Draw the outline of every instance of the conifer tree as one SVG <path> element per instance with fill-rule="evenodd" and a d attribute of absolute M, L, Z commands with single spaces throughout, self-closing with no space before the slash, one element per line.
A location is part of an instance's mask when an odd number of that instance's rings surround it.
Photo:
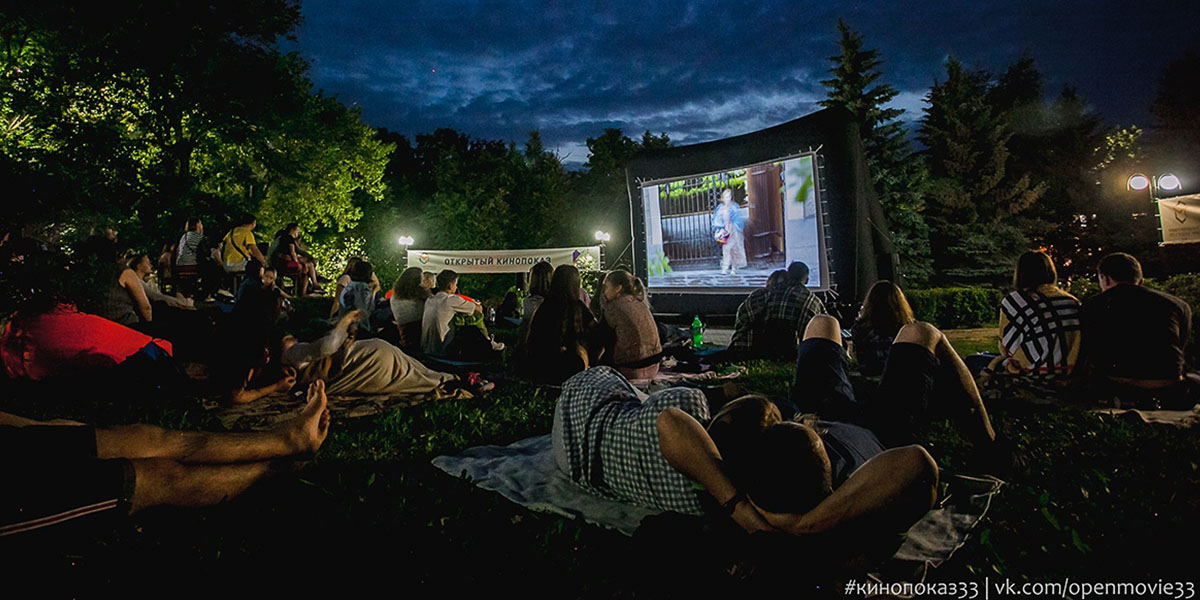
<path fill-rule="evenodd" d="M 1011 135 L 1004 119 L 989 103 L 989 76 L 985 71 L 968 69 L 952 57 L 946 62 L 947 80 L 934 84 L 926 98 L 927 103 L 918 138 L 926 147 L 924 154 L 931 178 L 926 213 L 931 229 L 931 246 L 937 278 L 945 282 L 964 282 L 1003 281 L 1010 271 L 1012 260 L 1028 243 L 1026 236 L 1015 224 L 1014 216 L 1033 204 L 1042 195 L 1043 185 L 1031 185 L 1028 173 L 1006 177 L 1010 153 L 1006 145 Z"/>
<path fill-rule="evenodd" d="M 828 97 L 819 104 L 825 107 L 843 107 L 851 113 L 858 124 L 874 187 L 889 221 L 894 243 L 901 256 L 901 267 L 906 283 L 922 283 L 928 279 L 931 269 L 927 227 L 922 216 L 924 173 L 918 160 L 913 160 L 905 126 L 899 119 L 905 111 L 886 106 L 899 92 L 891 85 L 878 83 L 883 62 L 877 49 L 863 49 L 863 36 L 855 32 L 845 23 L 838 20 L 840 54 L 829 58 L 834 66 L 829 71 L 833 78 L 820 82 L 828 89 Z"/>

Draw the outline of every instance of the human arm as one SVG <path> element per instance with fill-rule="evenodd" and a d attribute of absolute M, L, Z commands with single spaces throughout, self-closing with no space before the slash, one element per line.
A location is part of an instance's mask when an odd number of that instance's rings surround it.
<path fill-rule="evenodd" d="M 181 299 L 176 297 L 163 294 L 154 287 L 148 282 L 142 281 L 143 289 L 148 299 L 152 301 L 160 301 L 173 308 L 188 309 L 194 309 L 194 303 L 189 299 Z"/>
<path fill-rule="evenodd" d="M 467 314 L 474 312 L 482 312 L 482 308 L 481 304 L 469 300 L 458 294 L 449 294 L 448 305 L 456 312 Z"/>
<path fill-rule="evenodd" d="M 259 249 L 254 234 L 248 229 L 246 229 L 242 238 L 238 243 L 242 244 L 247 251 L 249 256 L 255 259 L 264 265 L 270 264 Z"/>
<path fill-rule="evenodd" d="M 129 295 L 135 307 L 142 319 L 146 322 L 152 322 L 152 309 L 141 280 L 132 269 L 124 269 L 119 278 L 119 283 L 126 291 Z"/>
<path fill-rule="evenodd" d="M 804 514 L 774 513 L 758 509 L 767 522 L 776 528 L 793 535 L 816 534 L 860 525 L 870 528 L 894 528 L 904 530 L 926 513 L 935 504 L 937 495 L 938 468 L 931 456 L 920 446 L 913 445 L 887 450 L 870 459 L 852 474 L 849 479 L 810 511 Z"/>
<path fill-rule="evenodd" d="M 248 371 L 244 383 L 231 393 L 232 404 L 243 404 L 252 402 L 275 393 L 286 393 L 296 384 L 296 370 L 290 367 L 285 367 L 281 378 L 274 383 L 256 388 L 248 387 L 252 376 L 252 371 Z"/>
<path fill-rule="evenodd" d="M 725 472 L 723 463 L 715 444 L 698 421 L 686 412 L 676 407 L 670 407 L 659 413 L 656 424 L 661 452 L 671 467 L 700 484 L 722 506 L 729 502 L 735 502 L 731 517 L 747 532 L 768 531 L 773 528 L 749 502 L 739 497 L 739 493 Z"/>
<path fill-rule="evenodd" d="M 283 364 L 298 367 L 306 363 L 321 359 L 332 354 L 338 350 L 348 337 L 348 330 L 358 322 L 362 315 L 360 311 L 355 310 L 350 312 L 339 321 L 332 331 L 315 342 L 307 343 L 299 342 L 286 349 L 283 354 Z"/>

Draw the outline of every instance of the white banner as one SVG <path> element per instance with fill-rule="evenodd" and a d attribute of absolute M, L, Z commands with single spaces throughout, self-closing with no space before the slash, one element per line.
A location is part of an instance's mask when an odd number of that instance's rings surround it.
<path fill-rule="evenodd" d="M 1191 195 L 1162 199 L 1158 200 L 1161 231 L 1164 244 L 1187 243 L 1200 243 L 1200 194 Z"/>
<path fill-rule="evenodd" d="M 555 267 L 562 265 L 589 266 L 593 268 L 600 268 L 600 246 L 582 246 L 580 247 L 544 249 L 478 251 L 430 250 L 407 250 L 407 263 L 409 267 L 417 266 L 425 271 L 438 272 L 445 269 L 450 269 L 460 273 L 523 273 L 539 262 L 546 261 Z"/>

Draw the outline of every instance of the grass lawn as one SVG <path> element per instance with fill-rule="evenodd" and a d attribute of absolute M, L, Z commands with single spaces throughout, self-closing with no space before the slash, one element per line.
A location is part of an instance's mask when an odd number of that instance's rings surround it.
<path fill-rule="evenodd" d="M 396 411 L 377 418 L 337 422 L 322 452 L 296 474 L 273 479 L 234 501 L 205 510 L 155 509 L 126 520 L 95 522 L 2 547 L 13 565 L 48 573 L 51 589 L 65 594 L 102 585 L 131 585 L 150 574 L 161 584 L 192 586 L 222 585 L 230 577 L 262 581 L 317 564 L 323 576 L 333 576 L 344 591 L 371 589 L 397 596 L 418 586 L 454 591 L 481 589 L 560 596 L 645 597 L 655 558 L 640 541 L 567 519 L 532 512 L 432 468 L 430 458 L 480 444 L 505 444 L 549 431 L 555 398 L 525 384 L 509 384 L 484 399 L 442 402 Z M 1097 415 L 1071 407 L 1045 408 L 990 406 L 994 422 L 1013 439 L 1026 464 L 1011 475 L 977 534 L 946 564 L 928 574 L 931 581 L 981 581 L 984 576 L 1025 581 L 1174 581 L 1194 577 L 1193 552 L 1186 550 L 1200 532 L 1200 433 Z M 70 416 L 100 423 L 143 421 L 174 428 L 217 428 L 195 397 L 137 398 L 97 407 L 84 395 L 9 382 L 0 397 L 0 409 L 31 416 Z M 747 363 L 742 385 L 768 394 L 786 394 L 792 375 L 792 365 L 758 361 Z M 927 445 L 944 469 L 962 472 L 968 448 L 947 426 L 935 426 Z M 698 570 L 676 576 L 712 590 L 738 582 L 735 576 Z M 960 353 L 994 348 L 995 339 L 964 334 L 954 336 Z"/>

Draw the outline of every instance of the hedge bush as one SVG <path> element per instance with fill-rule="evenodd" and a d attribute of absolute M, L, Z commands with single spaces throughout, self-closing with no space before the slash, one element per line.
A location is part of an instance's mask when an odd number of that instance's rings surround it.
<path fill-rule="evenodd" d="M 907 290 L 905 294 L 918 320 L 930 322 L 943 329 L 954 328 L 979 327 L 998 322 L 999 303 L 1004 294 L 1001 290 L 983 287 L 951 287 L 949 288 L 931 288 L 919 290 Z"/>

